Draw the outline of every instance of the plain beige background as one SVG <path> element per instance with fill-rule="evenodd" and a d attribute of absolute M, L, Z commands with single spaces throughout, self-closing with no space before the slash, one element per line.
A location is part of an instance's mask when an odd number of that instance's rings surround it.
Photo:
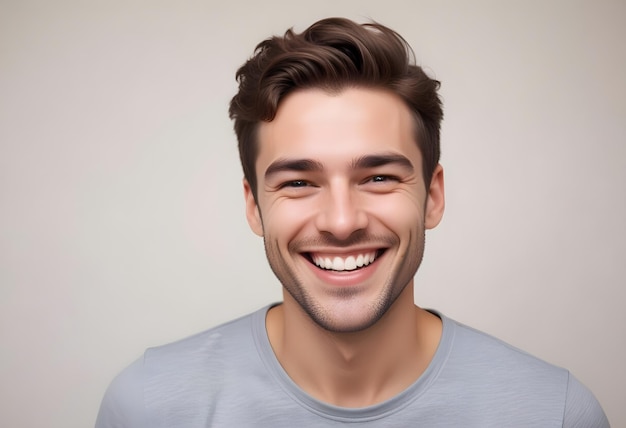
<path fill-rule="evenodd" d="M 0 1 L 0 425 L 4 427 L 92 427 L 103 391 L 114 375 L 150 346 L 178 339 L 280 299 L 280 288 L 266 264 L 261 243 L 248 229 L 244 218 L 240 168 L 226 105 L 235 91 L 234 71 L 250 55 L 256 43 L 293 25 L 299 31 L 321 17 L 340 15 L 360 20 L 375 19 L 399 31 L 413 46 L 417 58 L 441 83 L 446 115 L 443 127 L 443 159 L 447 182 L 447 211 L 441 226 L 428 234 L 425 260 L 417 278 L 416 302 L 497 336 L 572 371 L 597 394 L 614 427 L 626 427 L 625 389 L 626 333 L 625 290 L 626 220 L 626 3 L 622 1 L 468 1 L 318 0 L 307 3 L 283 0 L 249 1 Z"/>

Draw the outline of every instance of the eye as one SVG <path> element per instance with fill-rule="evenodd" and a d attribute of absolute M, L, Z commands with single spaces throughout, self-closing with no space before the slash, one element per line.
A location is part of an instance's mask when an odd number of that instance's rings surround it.
<path fill-rule="evenodd" d="M 396 182 L 400 180 L 396 177 L 388 175 L 375 175 L 371 177 L 367 180 L 367 181 L 375 183 L 383 183 L 392 181 Z"/>
<path fill-rule="evenodd" d="M 274 189 L 280 196 L 290 198 L 301 198 L 309 196 L 315 193 L 318 186 L 314 182 L 302 179 L 296 179 L 294 180 L 289 180 L 283 181 L 276 187 Z"/>
<path fill-rule="evenodd" d="M 366 177 L 361 183 L 363 190 L 374 193 L 383 194 L 391 192 L 395 190 L 402 181 L 400 177 L 395 175 L 379 174 L 374 174 Z"/>
<path fill-rule="evenodd" d="M 299 188 L 309 186 L 308 182 L 304 180 L 290 180 L 280 185 L 280 188 Z"/>

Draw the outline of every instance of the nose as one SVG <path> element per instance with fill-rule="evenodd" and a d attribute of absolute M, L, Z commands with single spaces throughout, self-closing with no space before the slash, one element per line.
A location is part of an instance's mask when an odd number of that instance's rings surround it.
<path fill-rule="evenodd" d="M 328 189 L 320 200 L 320 205 L 318 214 L 316 220 L 316 226 L 319 231 L 328 233 L 332 235 L 337 239 L 344 240 L 348 238 L 355 232 L 366 228 L 368 224 L 368 217 L 359 200 L 358 193 L 347 185 L 337 185 Z"/>

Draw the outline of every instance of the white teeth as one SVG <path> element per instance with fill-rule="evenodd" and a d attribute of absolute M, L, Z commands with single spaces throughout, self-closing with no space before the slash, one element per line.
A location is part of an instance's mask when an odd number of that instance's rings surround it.
<path fill-rule="evenodd" d="M 353 270 L 357 268 L 356 259 L 352 256 L 351 256 L 347 258 L 346 259 L 344 263 L 344 269 L 347 270 Z"/>
<path fill-rule="evenodd" d="M 366 266 L 373 262 L 376 257 L 376 252 L 368 252 L 370 253 L 360 254 L 357 256 L 348 256 L 346 259 L 336 256 L 334 258 L 315 256 L 313 258 L 314 263 L 319 267 L 324 269 L 338 271 L 351 271 L 361 267 Z"/>
<path fill-rule="evenodd" d="M 362 254 L 358 256 L 356 260 L 356 265 L 359 266 L 363 266 L 364 262 L 364 257 Z"/>
<path fill-rule="evenodd" d="M 344 260 L 339 257 L 335 257 L 333 260 L 332 269 L 338 271 L 343 271 L 345 265 Z"/>

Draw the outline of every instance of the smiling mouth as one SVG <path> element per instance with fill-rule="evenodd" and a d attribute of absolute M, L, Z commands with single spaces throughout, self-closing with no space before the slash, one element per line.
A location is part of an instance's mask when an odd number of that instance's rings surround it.
<path fill-rule="evenodd" d="M 341 272 L 348 271 L 353 271 L 367 266 L 371 264 L 384 253 L 384 249 L 383 249 L 346 256 L 346 257 L 313 254 L 309 253 L 307 256 L 310 261 L 319 268 L 326 270 Z"/>

